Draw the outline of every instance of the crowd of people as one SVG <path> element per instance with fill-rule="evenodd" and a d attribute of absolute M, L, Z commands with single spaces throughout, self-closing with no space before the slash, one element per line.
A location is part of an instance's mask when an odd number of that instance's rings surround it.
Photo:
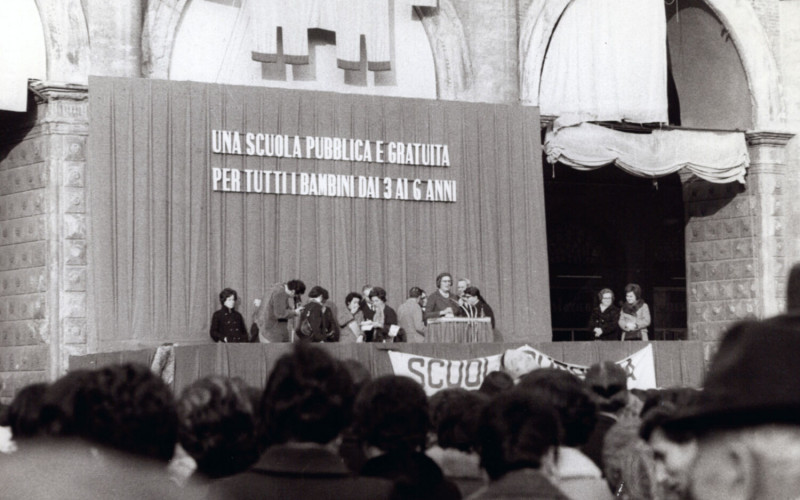
<path fill-rule="evenodd" d="M 354 360 L 339 360 L 315 345 L 298 343 L 275 363 L 262 390 L 247 386 L 239 379 L 214 375 L 197 380 L 177 394 L 146 366 L 127 364 L 71 372 L 52 383 L 31 384 L 18 392 L 0 421 L 11 438 L 0 447 L 1 498 L 169 498 L 434 499 L 634 499 L 751 500 L 800 499 L 800 378 L 795 354 L 800 351 L 800 313 L 791 313 L 764 320 L 749 320 L 734 325 L 721 342 L 701 390 L 689 388 L 627 390 L 627 372 L 613 361 L 592 364 L 583 380 L 564 370 L 538 368 L 515 379 L 504 371 L 488 373 L 478 391 L 449 387 L 429 397 L 415 380 L 393 375 L 373 377 L 368 369 Z M 380 290 L 369 293 L 383 302 Z"/>
<path fill-rule="evenodd" d="M 325 288 L 318 286 L 311 287 L 305 302 L 301 299 L 306 292 L 306 285 L 299 279 L 273 285 L 265 297 L 254 301 L 256 307 L 249 329 L 241 313 L 235 309 L 239 298 L 235 290 L 226 288 L 219 293 L 219 300 L 222 307 L 213 314 L 209 334 L 214 342 L 343 342 L 425 342 L 428 321 L 449 317 L 490 318 L 492 330 L 495 326 L 494 313 L 477 288 L 466 278 L 459 278 L 453 293 L 453 276 L 445 271 L 436 277 L 436 290 L 429 295 L 420 287 L 414 286 L 409 289 L 406 300 L 396 309 L 388 305 L 386 289 L 376 286 L 364 285 L 360 293 L 353 291 L 344 297 L 344 307 L 340 310 Z"/>

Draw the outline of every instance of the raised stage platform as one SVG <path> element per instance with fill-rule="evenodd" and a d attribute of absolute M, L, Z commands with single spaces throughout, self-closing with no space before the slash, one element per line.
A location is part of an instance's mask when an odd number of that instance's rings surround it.
<path fill-rule="evenodd" d="M 578 342 L 538 343 L 409 344 L 318 344 L 339 359 L 355 359 L 363 363 L 375 376 L 394 373 L 388 351 L 393 350 L 416 355 L 451 360 L 465 360 L 500 354 L 527 344 L 559 361 L 572 364 L 587 365 L 603 360 L 619 361 L 651 344 L 653 348 L 656 382 L 659 387 L 682 386 L 699 387 L 705 374 L 702 343 L 698 341 L 662 341 L 658 342 Z M 141 362 L 161 373 L 177 393 L 193 381 L 209 374 L 218 374 L 240 377 L 252 386 L 263 387 L 270 371 L 278 358 L 292 349 L 292 344 L 224 344 L 178 345 L 147 349 L 99 353 L 70 357 L 70 370 L 99 367 L 119 362 Z"/>

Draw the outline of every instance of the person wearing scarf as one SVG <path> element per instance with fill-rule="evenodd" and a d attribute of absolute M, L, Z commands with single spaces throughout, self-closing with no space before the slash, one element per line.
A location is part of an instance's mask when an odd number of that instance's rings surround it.
<path fill-rule="evenodd" d="M 641 287 L 637 284 L 631 283 L 625 286 L 625 301 L 622 305 L 619 320 L 619 325 L 622 330 L 622 335 L 621 340 L 648 340 L 648 328 L 651 322 L 651 318 L 648 305 L 643 301 Z"/>

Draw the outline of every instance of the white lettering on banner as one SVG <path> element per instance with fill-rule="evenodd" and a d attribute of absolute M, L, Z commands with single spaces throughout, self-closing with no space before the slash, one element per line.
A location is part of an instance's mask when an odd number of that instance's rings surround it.
<path fill-rule="evenodd" d="M 569 371 L 582 379 L 590 367 L 561 362 L 527 345 L 514 349 L 510 349 L 501 354 L 466 360 L 447 360 L 415 355 L 393 351 L 388 352 L 395 375 L 407 376 L 419 382 L 429 396 L 444 388 L 457 387 L 473 390 L 478 389 L 489 372 L 503 370 L 517 377 L 534 369 L 550 367 Z M 647 389 L 657 388 L 652 344 L 648 346 L 615 363 L 625 369 L 628 376 L 628 388 Z M 512 360 L 524 360 L 522 363 Z"/>
<path fill-rule="evenodd" d="M 213 129 L 211 133 L 211 152 L 218 154 L 224 154 L 284 158 L 357 162 L 368 162 L 385 163 L 420 166 L 439 167 L 450 167 L 449 145 L 444 144 L 391 141 L 387 142 L 350 138 L 319 136 L 305 136 L 248 132 L 243 134 L 235 130 L 221 130 Z M 244 151 L 242 147 L 242 134 L 244 138 Z"/>
<path fill-rule="evenodd" d="M 453 180 L 433 180 L 335 174 L 298 172 L 287 172 L 251 169 L 236 169 L 213 167 L 211 171 L 212 191 L 260 194 L 287 194 L 303 196 L 322 196 L 331 197 L 418 201 L 422 199 L 422 188 L 429 194 L 425 200 L 435 202 L 457 202 L 457 182 Z M 409 196 L 409 183 L 412 187 L 412 197 Z"/>

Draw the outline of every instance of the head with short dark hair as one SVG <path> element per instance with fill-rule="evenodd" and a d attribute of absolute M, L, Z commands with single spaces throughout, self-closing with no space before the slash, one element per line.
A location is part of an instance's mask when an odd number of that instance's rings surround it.
<path fill-rule="evenodd" d="M 581 446 L 587 442 L 597 422 L 596 407 L 582 381 L 569 372 L 552 368 L 541 368 L 528 373 L 521 377 L 518 387 L 529 392 L 554 407 L 558 413 L 563 432 L 561 441 L 564 446 L 575 447 Z"/>
<path fill-rule="evenodd" d="M 412 298 L 417 299 L 422 296 L 425 292 L 419 287 L 417 286 L 413 286 L 415 287 L 410 288 L 408 292 L 408 298 Z"/>
<path fill-rule="evenodd" d="M 333 440 L 349 422 L 354 394 L 354 384 L 346 368 L 323 349 L 307 344 L 295 344 L 293 353 L 284 355 L 278 360 L 268 379 L 262 396 L 260 416 L 263 420 L 262 433 L 266 445 L 295 441 L 325 444 Z"/>
<path fill-rule="evenodd" d="M 352 292 L 348 293 L 345 299 L 345 304 L 349 306 L 350 303 L 355 299 L 357 299 L 360 303 L 363 298 L 362 295 L 356 292 Z"/>
<path fill-rule="evenodd" d="M 477 287 L 473 286 L 468 286 L 464 291 L 463 295 L 468 296 L 476 297 L 477 298 L 479 302 L 485 302 L 485 301 L 482 296 L 480 291 Z"/>
<path fill-rule="evenodd" d="M 294 292 L 295 296 L 302 296 L 306 290 L 306 286 L 304 282 L 300 280 L 291 280 L 287 282 L 286 287 L 290 290 Z"/>
<path fill-rule="evenodd" d="M 626 295 L 631 292 L 633 293 L 637 301 L 642 299 L 642 290 L 640 286 L 635 283 L 630 283 L 625 286 L 624 291 Z"/>
<path fill-rule="evenodd" d="M 367 383 L 360 392 L 356 400 L 354 411 L 354 430 L 363 441 L 384 451 L 419 451 L 425 448 L 427 433 L 430 426 L 428 411 L 428 400 L 421 386 L 411 378 L 386 374 Z"/>
<path fill-rule="evenodd" d="M 238 300 L 238 294 L 234 289 L 230 288 L 224 288 L 219 294 L 219 298 L 220 304 L 224 305 L 227 298 L 232 296 L 234 297 L 234 301 Z"/>
<path fill-rule="evenodd" d="M 329 298 L 329 294 L 327 290 L 320 286 L 315 286 L 311 288 L 308 294 L 308 299 L 315 299 L 321 297 L 323 302 Z"/>
<path fill-rule="evenodd" d="M 172 391 L 163 380 L 142 364 L 128 363 L 108 366 L 95 370 L 80 370 L 69 373 L 53 383 L 45 393 L 42 411 L 43 428 L 51 435 L 62 437 L 76 437 L 114 449 L 145 457 L 166 461 L 171 460 L 177 440 L 178 426 L 176 407 Z"/>
<path fill-rule="evenodd" d="M 48 387 L 48 383 L 35 383 L 24 387 L 18 391 L 8 408 L 6 419 L 8 428 L 10 427 L 14 440 L 17 441 L 27 438 L 35 437 L 41 433 L 40 415 L 44 400 L 44 396 Z"/>
<path fill-rule="evenodd" d="M 493 396 L 500 393 L 514 388 L 514 379 L 507 373 L 503 371 L 494 371 L 488 373 L 481 384 L 479 391 L 488 395 Z"/>
<path fill-rule="evenodd" d="M 555 409 L 527 392 L 514 389 L 498 395 L 482 411 L 478 433 L 481 459 L 481 465 L 493 481 L 512 471 L 527 468 L 537 469 L 541 466 L 543 457 L 553 448 L 557 448 L 559 428 Z"/>
<path fill-rule="evenodd" d="M 469 452 L 477 449 L 477 433 L 480 416 L 484 406 L 489 403 L 489 396 L 476 391 L 471 391 L 461 388 L 449 388 L 440 391 L 433 395 L 429 400 L 431 424 L 437 435 L 437 443 L 442 448 L 453 448 L 465 452 Z"/>
<path fill-rule="evenodd" d="M 611 361 L 604 361 L 590 366 L 585 377 L 584 382 L 590 391 L 590 395 L 600 411 L 611 412 L 615 412 L 625 406 L 628 402 L 627 375 L 624 369 Z"/>
<path fill-rule="evenodd" d="M 452 275 L 448 272 L 441 272 L 436 278 L 436 283 L 437 289 L 441 288 L 441 283 L 442 279 L 446 278 L 450 278 L 450 279 L 452 283 Z"/>
<path fill-rule="evenodd" d="M 222 477 L 241 472 L 257 461 L 259 456 L 256 411 L 247 386 L 241 379 L 233 379 L 219 375 L 213 375 L 198 379 L 182 391 L 177 404 L 179 420 L 179 441 L 182 446 L 196 462 L 198 471 L 208 477 Z"/>
<path fill-rule="evenodd" d="M 786 307 L 788 312 L 795 312 L 800 310 L 800 263 L 795 263 L 790 270 L 787 282 L 786 301 Z"/>
<path fill-rule="evenodd" d="M 612 303 L 613 303 L 615 296 L 614 291 L 609 288 L 604 288 L 599 291 L 597 295 L 598 303 L 603 301 L 603 297 L 604 295 L 609 294 L 611 295 L 611 299 Z"/>
<path fill-rule="evenodd" d="M 385 289 L 384 289 L 380 287 L 375 287 L 370 291 L 369 296 L 370 299 L 377 297 L 384 303 L 387 301 L 387 295 Z"/>

